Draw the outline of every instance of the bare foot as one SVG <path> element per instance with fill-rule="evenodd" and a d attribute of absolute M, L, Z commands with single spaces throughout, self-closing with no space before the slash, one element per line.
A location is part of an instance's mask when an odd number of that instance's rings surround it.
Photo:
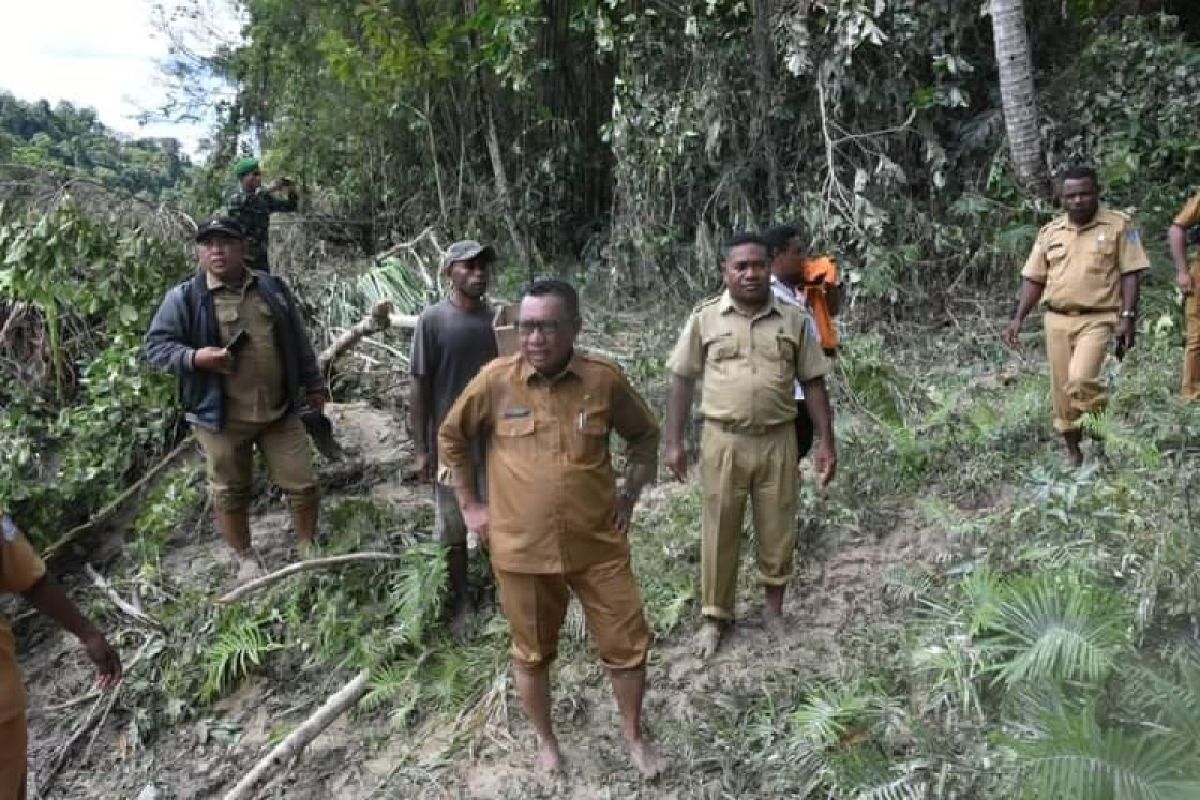
<path fill-rule="evenodd" d="M 717 652 L 722 638 L 722 624 L 714 620 L 706 620 L 703 624 L 700 631 L 696 637 L 694 645 L 694 654 L 705 661 Z"/>
<path fill-rule="evenodd" d="M 1077 448 L 1073 450 L 1069 449 L 1064 453 L 1064 460 L 1065 466 L 1069 469 L 1077 469 L 1083 466 L 1084 458 L 1082 451 Z"/>
<path fill-rule="evenodd" d="M 548 774 L 558 772 L 562 767 L 562 757 L 557 742 L 553 741 L 549 741 L 540 743 L 536 761 L 539 772 Z"/>
<path fill-rule="evenodd" d="M 770 639 L 777 642 L 783 640 L 787 631 L 787 627 L 782 614 L 764 610 L 764 627 Z"/>
<path fill-rule="evenodd" d="M 643 738 L 628 743 L 630 756 L 635 766 L 646 780 L 651 780 L 657 777 L 663 772 L 665 765 L 663 758 L 652 744 Z"/>
<path fill-rule="evenodd" d="M 247 554 L 239 554 L 237 557 L 237 583 L 243 584 L 262 576 L 263 571 L 258 562 L 256 555 L 251 552 Z"/>
<path fill-rule="evenodd" d="M 300 560 L 306 560 L 311 559 L 317 556 L 319 551 L 315 542 L 311 541 L 299 540 L 297 546 L 298 556 Z"/>

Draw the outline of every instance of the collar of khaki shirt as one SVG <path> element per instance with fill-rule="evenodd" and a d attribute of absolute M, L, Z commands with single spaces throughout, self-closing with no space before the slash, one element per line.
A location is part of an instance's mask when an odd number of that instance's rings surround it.
<path fill-rule="evenodd" d="M 537 371 L 535 367 L 522 355 L 520 361 L 518 377 L 522 383 L 527 383 L 536 378 L 540 378 L 552 384 L 557 382 L 569 374 L 582 375 L 581 367 L 582 357 L 578 348 L 574 348 L 566 365 L 560 372 L 553 376 L 547 376 Z"/>
<path fill-rule="evenodd" d="M 743 316 L 748 316 L 752 322 L 774 313 L 778 313 L 776 306 L 776 300 L 773 292 L 768 291 L 767 303 L 762 309 L 752 315 L 746 315 L 738 308 L 728 289 L 722 292 L 719 303 L 719 310 L 722 315 L 731 312 L 737 313 Z"/>
<path fill-rule="evenodd" d="M 236 285 L 226 284 L 214 275 L 213 273 L 206 270 L 206 283 L 207 287 L 210 291 L 214 291 L 218 289 L 227 289 L 233 291 L 239 291 L 254 285 L 255 277 L 250 269 L 244 269 L 242 282 Z"/>

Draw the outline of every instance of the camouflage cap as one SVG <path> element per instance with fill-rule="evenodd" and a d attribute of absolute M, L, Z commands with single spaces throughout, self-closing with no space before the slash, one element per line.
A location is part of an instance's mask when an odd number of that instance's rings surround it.
<path fill-rule="evenodd" d="M 482 245 L 474 240 L 463 240 L 452 243 L 447 249 L 441 260 L 441 268 L 445 269 L 455 262 L 470 260 L 481 256 L 486 263 L 496 260 L 496 253 L 491 245 Z"/>

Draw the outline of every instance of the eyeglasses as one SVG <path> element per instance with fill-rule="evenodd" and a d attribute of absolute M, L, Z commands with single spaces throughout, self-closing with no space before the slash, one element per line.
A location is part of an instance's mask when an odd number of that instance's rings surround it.
<path fill-rule="evenodd" d="M 562 322 L 559 320 L 520 320 L 517 324 L 518 334 L 523 337 L 530 337 L 536 332 L 540 332 L 544 337 L 549 338 L 556 336 L 562 328 Z"/>

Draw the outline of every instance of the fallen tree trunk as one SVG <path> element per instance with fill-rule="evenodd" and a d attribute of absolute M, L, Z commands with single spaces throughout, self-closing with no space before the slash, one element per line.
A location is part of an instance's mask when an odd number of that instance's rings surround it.
<path fill-rule="evenodd" d="M 338 336 L 330 346 L 318 355 L 318 367 L 325 373 L 331 364 L 360 342 L 364 337 L 386 331 L 391 325 L 392 305 L 390 301 L 379 301 L 373 306 L 369 315 Z"/>
<path fill-rule="evenodd" d="M 403 556 L 391 553 L 375 552 L 366 552 L 312 559 L 291 564 L 281 569 L 248 582 L 230 591 L 216 601 L 220 604 L 227 604 L 235 602 L 246 596 L 278 582 L 292 575 L 303 572 L 324 569 L 353 563 L 401 560 Z"/>
<path fill-rule="evenodd" d="M 327 728 L 330 724 L 358 702 L 368 689 L 369 670 L 362 670 L 353 680 L 327 699 L 321 707 L 265 756 L 224 796 L 224 800 L 246 800 L 252 797 L 255 787 L 270 773 L 290 762 L 314 739 Z"/>

